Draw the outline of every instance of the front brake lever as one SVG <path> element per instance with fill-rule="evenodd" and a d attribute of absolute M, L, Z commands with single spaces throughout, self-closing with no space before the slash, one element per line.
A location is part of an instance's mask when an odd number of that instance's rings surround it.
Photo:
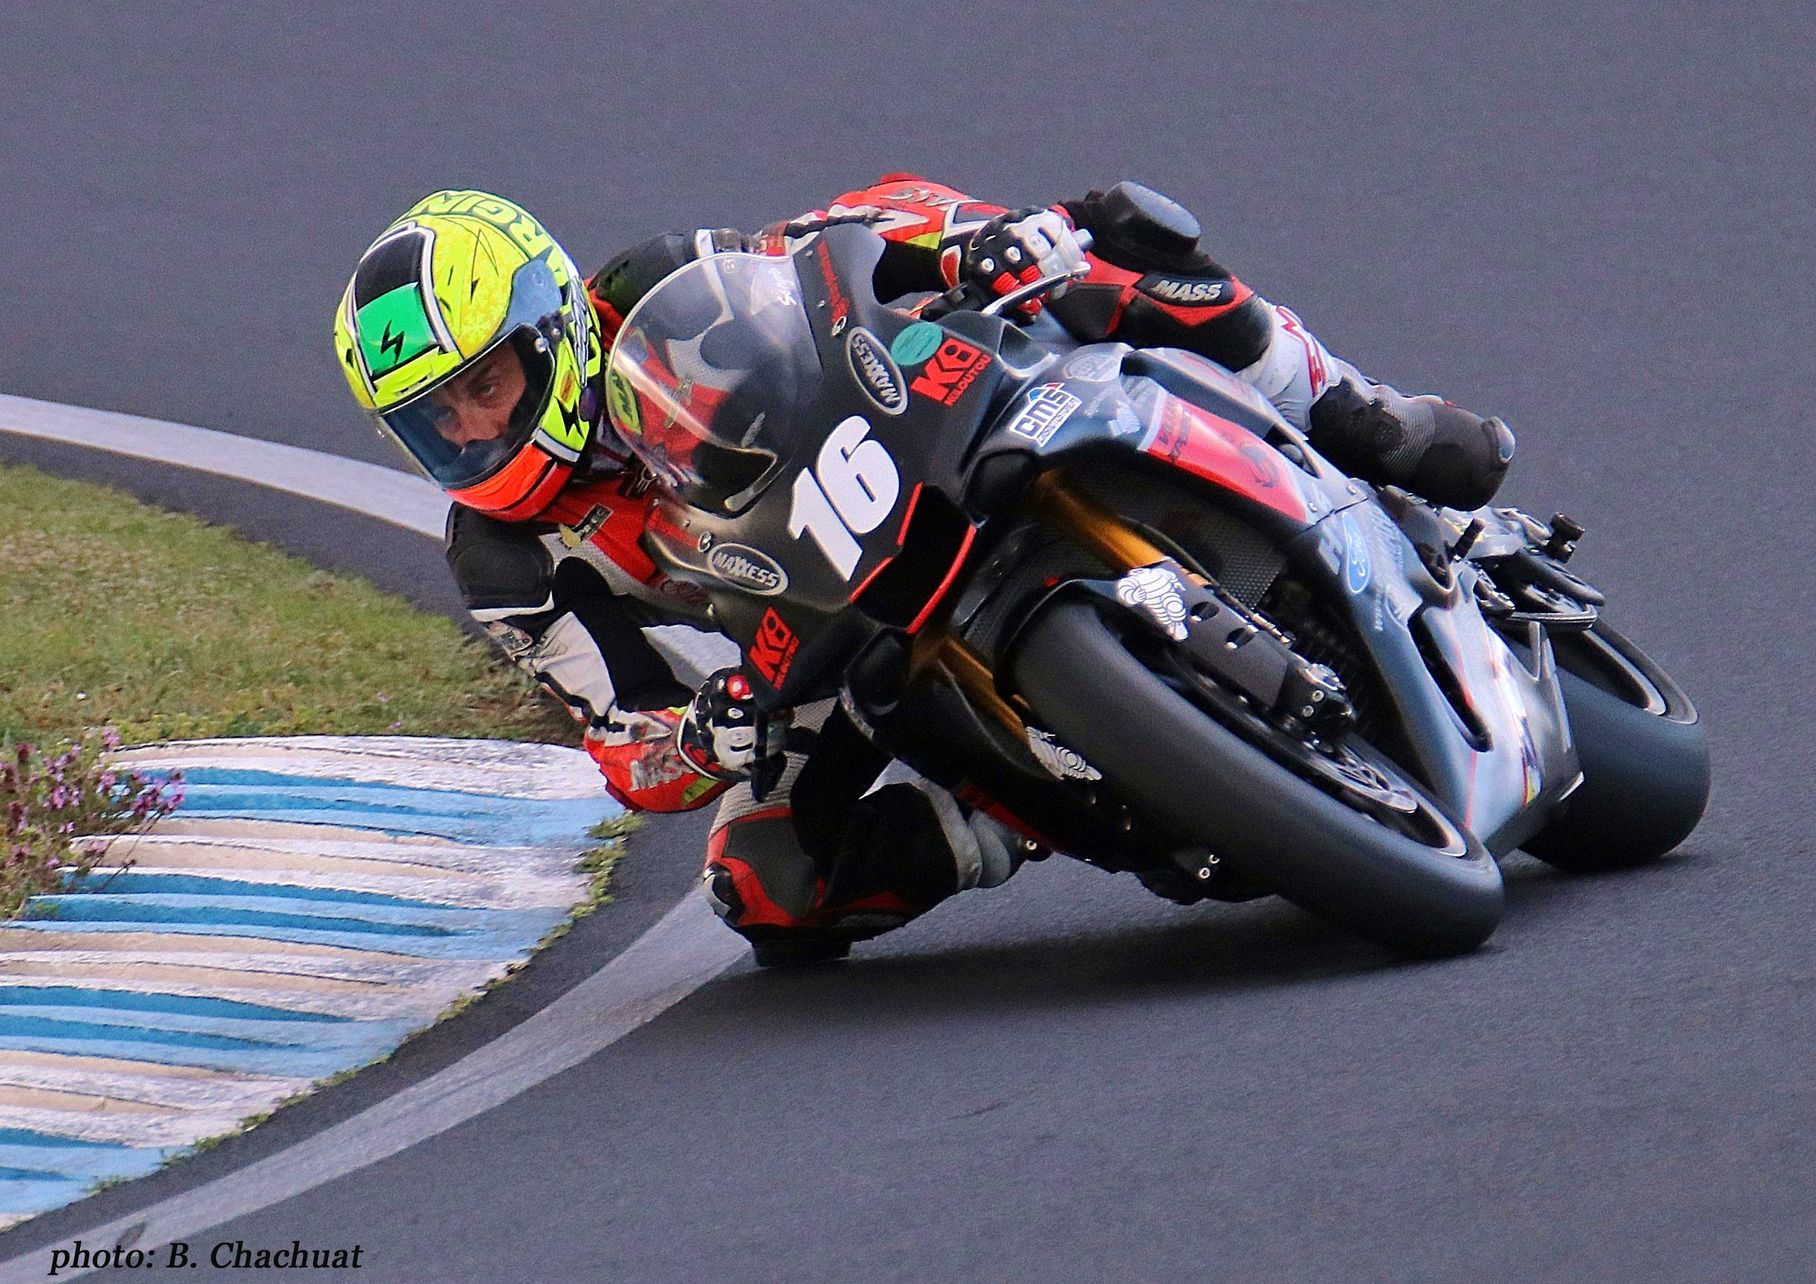
<path fill-rule="evenodd" d="M 984 316 L 997 316 L 1008 310 L 1019 306 L 1073 280 L 1081 279 L 1090 273 L 1090 264 L 1082 264 L 1073 270 L 1037 280 L 998 297 L 978 310 Z"/>

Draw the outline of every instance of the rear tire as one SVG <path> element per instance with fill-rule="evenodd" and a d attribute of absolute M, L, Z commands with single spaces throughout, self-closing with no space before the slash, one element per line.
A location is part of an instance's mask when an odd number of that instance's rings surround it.
<path fill-rule="evenodd" d="M 1605 623 L 1597 622 L 1592 634 L 1573 646 L 1557 646 L 1560 683 L 1585 779 L 1557 817 L 1522 847 L 1533 856 L 1570 872 L 1594 872 L 1630 866 L 1656 859 L 1678 845 L 1694 830 L 1706 807 L 1711 782 L 1708 745 L 1696 711 L 1684 691 L 1640 649 Z"/>
<path fill-rule="evenodd" d="M 1060 601 L 1047 606 L 1025 631 L 1011 663 L 1014 680 L 1043 723 L 1105 775 L 1120 797 L 1206 845 L 1244 875 L 1296 904 L 1397 953 L 1416 956 L 1452 955 L 1473 949 L 1494 932 L 1505 902 L 1499 869 L 1478 839 L 1431 807 L 1440 827 L 1435 843 L 1421 843 L 1352 808 L 1274 760 L 1204 712 L 1136 658 L 1088 604 Z"/>

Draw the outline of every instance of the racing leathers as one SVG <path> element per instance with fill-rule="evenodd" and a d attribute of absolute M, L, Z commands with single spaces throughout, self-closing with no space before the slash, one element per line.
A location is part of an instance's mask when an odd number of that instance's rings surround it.
<path fill-rule="evenodd" d="M 529 522 L 504 522 L 456 505 L 448 526 L 448 558 L 469 609 L 506 653 L 573 712 L 611 793 L 633 810 L 680 811 L 719 801 L 703 871 L 708 897 L 728 924 L 750 939 L 765 963 L 837 955 L 853 941 L 901 925 L 959 890 L 1003 882 L 1031 849 L 1000 821 L 1013 820 L 980 796 L 961 800 L 874 750 L 829 699 L 796 709 L 785 762 L 735 782 L 691 764 L 676 745 L 692 695 L 641 630 L 657 624 L 706 624 L 704 596 L 691 584 L 667 578 L 643 549 L 643 530 L 667 519 L 653 503 L 651 475 L 613 452 L 601 432 L 587 459 L 551 507 Z M 864 217 L 888 242 L 876 272 L 877 297 L 938 304 L 940 292 L 968 287 L 997 295 L 1032 277 L 1014 247 L 1024 218 L 1043 232 L 1030 247 L 1051 248 L 1054 216 L 1093 235 L 1086 276 L 1046 302 L 1054 317 L 1080 340 L 1187 348 L 1237 372 L 1343 467 L 1454 503 L 1485 503 L 1512 453 L 1506 428 L 1432 398 L 1405 398 L 1330 353 L 1289 310 L 1261 298 L 1198 247 L 1198 225 L 1181 207 L 1129 183 L 1045 210 L 1008 211 L 917 176 L 896 173 L 791 223 L 775 224 L 752 237 L 720 229 L 654 237 L 614 259 L 589 283 L 592 301 L 608 344 L 639 299 L 667 275 L 698 257 L 727 249 L 777 253 L 823 220 Z"/>

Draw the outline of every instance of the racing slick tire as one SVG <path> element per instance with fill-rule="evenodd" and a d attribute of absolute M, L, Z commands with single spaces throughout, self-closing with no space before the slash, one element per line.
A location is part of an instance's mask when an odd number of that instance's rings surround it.
<path fill-rule="evenodd" d="M 1705 733 L 1693 704 L 1677 683 L 1632 642 L 1600 620 L 1589 633 L 1554 644 L 1563 695 L 1584 778 L 1557 818 L 1521 846 L 1530 854 L 1562 870 L 1588 873 L 1630 866 L 1657 859 L 1687 838 L 1704 814 L 1711 786 L 1710 757 Z"/>
<path fill-rule="evenodd" d="M 1038 719 L 1105 776 L 1121 798 L 1204 845 L 1244 875 L 1301 907 L 1394 952 L 1409 956 L 1442 956 L 1472 951 L 1495 930 L 1505 905 L 1501 871 L 1483 845 L 1402 777 L 1395 783 L 1418 794 L 1429 835 L 1425 840 L 1399 832 L 1321 789 L 1212 717 L 1139 659 L 1094 608 L 1080 601 L 1054 600 L 1026 627 L 1011 659 L 1012 678 Z"/>

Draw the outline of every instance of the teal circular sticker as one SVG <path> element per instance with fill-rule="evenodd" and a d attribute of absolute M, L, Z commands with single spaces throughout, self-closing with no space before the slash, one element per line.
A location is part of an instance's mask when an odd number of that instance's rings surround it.
<path fill-rule="evenodd" d="M 891 354 L 899 364 L 906 366 L 920 363 L 930 358 L 946 336 L 945 331 L 936 324 L 918 320 L 902 330 L 892 341 L 890 350 Z"/>

